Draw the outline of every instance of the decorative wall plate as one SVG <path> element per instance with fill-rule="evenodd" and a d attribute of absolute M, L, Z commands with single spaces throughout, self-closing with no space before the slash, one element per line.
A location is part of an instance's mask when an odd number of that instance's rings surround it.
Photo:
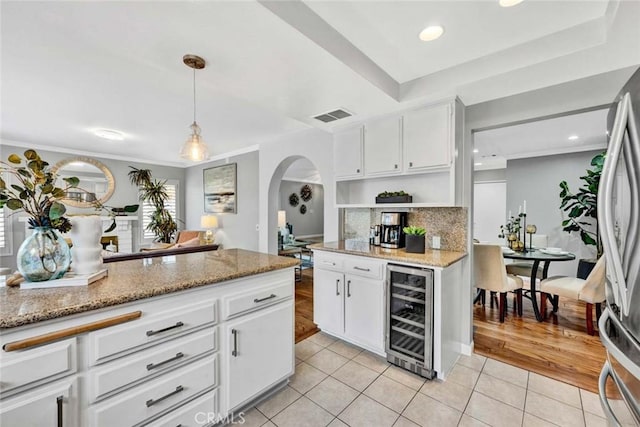
<path fill-rule="evenodd" d="M 308 202 L 312 197 L 312 189 L 310 185 L 305 184 L 301 189 L 300 194 L 303 201 Z"/>
<path fill-rule="evenodd" d="M 299 204 L 299 198 L 297 194 L 296 193 L 292 193 L 289 197 L 289 201 L 290 205 L 295 207 L 296 206 Z"/>
<path fill-rule="evenodd" d="M 307 209 L 306 205 L 302 204 L 300 207 L 300 213 L 304 215 L 307 211 Z"/>

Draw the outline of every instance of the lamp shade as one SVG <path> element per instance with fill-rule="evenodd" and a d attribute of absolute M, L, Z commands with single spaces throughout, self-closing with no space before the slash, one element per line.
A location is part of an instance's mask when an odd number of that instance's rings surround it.
<path fill-rule="evenodd" d="M 216 216 L 212 215 L 205 215 L 201 217 L 201 227 L 204 228 L 208 229 L 213 228 L 217 228 L 218 226 L 218 220 Z"/>
<path fill-rule="evenodd" d="M 287 211 L 282 210 L 278 211 L 278 227 L 281 228 L 282 228 L 286 226 L 286 212 Z"/>

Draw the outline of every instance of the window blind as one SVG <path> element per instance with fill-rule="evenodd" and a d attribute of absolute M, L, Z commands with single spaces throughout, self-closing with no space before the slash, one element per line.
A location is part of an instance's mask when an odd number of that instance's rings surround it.
<path fill-rule="evenodd" d="M 165 202 L 165 207 L 169 212 L 176 223 L 177 221 L 177 212 L 176 208 L 177 204 L 177 185 L 168 183 L 164 185 L 169 198 Z M 145 239 L 153 239 L 155 236 L 153 232 L 146 229 L 151 220 L 151 216 L 155 210 L 155 208 L 151 203 L 143 202 L 142 209 L 143 221 L 142 219 L 143 237 Z"/>

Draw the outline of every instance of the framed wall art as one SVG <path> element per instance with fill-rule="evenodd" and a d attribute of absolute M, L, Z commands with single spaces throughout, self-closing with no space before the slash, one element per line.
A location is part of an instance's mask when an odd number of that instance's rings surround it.
<path fill-rule="evenodd" d="M 204 211 L 208 213 L 237 213 L 237 195 L 236 193 L 237 163 L 232 163 L 205 169 L 203 171 L 204 207 Z"/>

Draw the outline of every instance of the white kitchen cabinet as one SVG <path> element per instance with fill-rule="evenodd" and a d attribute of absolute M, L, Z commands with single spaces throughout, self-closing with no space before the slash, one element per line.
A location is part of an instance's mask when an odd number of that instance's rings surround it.
<path fill-rule="evenodd" d="M 430 169 L 447 167 L 451 165 L 453 148 L 452 127 L 452 107 L 450 103 L 410 111 L 404 114 L 403 127 L 403 148 L 404 170 L 408 172 L 426 171 Z"/>
<path fill-rule="evenodd" d="M 324 331 L 381 355 L 385 355 L 384 344 L 384 281 L 383 276 L 384 262 L 360 257 L 332 253 L 320 252 L 314 258 L 323 260 L 323 264 L 316 264 L 314 271 L 314 322 Z M 336 269 L 340 266 L 341 270 Z"/>
<path fill-rule="evenodd" d="M 313 300 L 314 308 L 314 322 L 318 325 L 322 325 L 323 329 L 336 332 L 342 331 L 344 326 L 343 318 L 344 306 L 344 291 L 343 287 L 344 283 L 344 274 L 341 272 L 330 271 L 318 268 L 317 263 L 314 272 L 314 284 L 320 284 L 314 287 L 314 296 Z"/>
<path fill-rule="evenodd" d="M 0 406 L 0 426 L 41 427 L 70 427 L 79 426 L 78 419 L 78 382 L 77 377 L 73 376 L 59 382 L 44 386 L 10 399 L 3 400 Z"/>
<path fill-rule="evenodd" d="M 345 277 L 344 320 L 344 333 L 358 343 L 365 344 L 370 347 L 379 348 L 384 348 L 384 281 L 365 278 L 354 275 L 348 274 Z"/>
<path fill-rule="evenodd" d="M 294 367 L 292 343 L 294 339 L 293 335 L 294 307 L 293 300 L 289 300 L 255 313 L 246 315 L 229 322 L 225 325 L 227 372 L 226 389 L 228 410 L 233 410 L 255 397 L 261 392 L 276 384 L 293 373 Z"/>
<path fill-rule="evenodd" d="M 363 127 L 358 127 L 334 133 L 334 157 L 335 179 L 355 178 L 363 176 L 364 172 L 363 161 Z"/>
<path fill-rule="evenodd" d="M 402 145 L 402 118 L 395 117 L 371 121 L 365 125 L 364 136 L 364 156 L 365 176 L 371 176 L 397 174 L 401 173 Z"/>

